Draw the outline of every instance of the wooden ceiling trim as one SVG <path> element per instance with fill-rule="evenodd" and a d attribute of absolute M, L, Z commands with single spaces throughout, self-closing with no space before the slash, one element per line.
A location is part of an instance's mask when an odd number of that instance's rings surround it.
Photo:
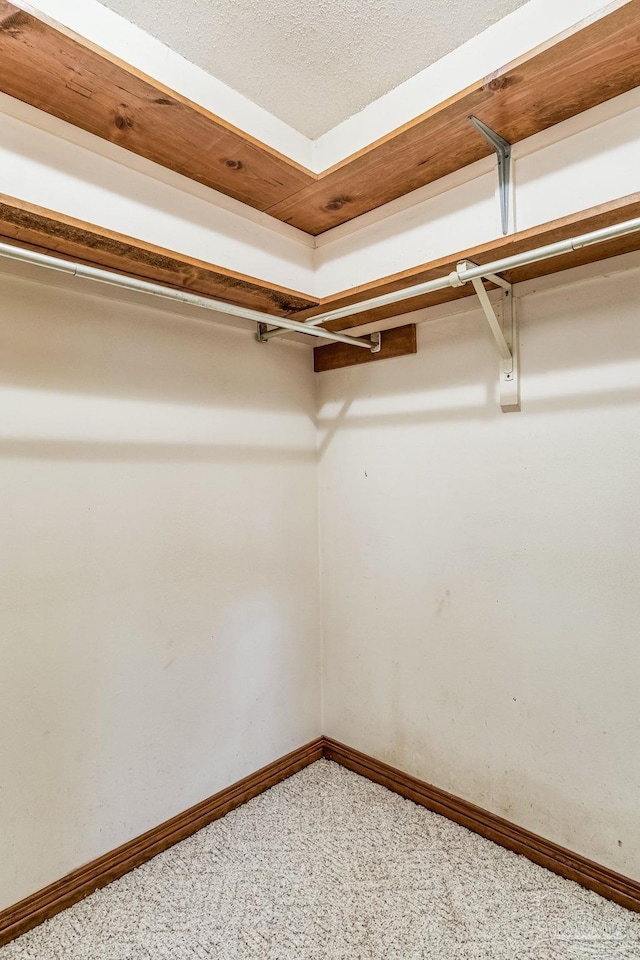
<path fill-rule="evenodd" d="M 267 209 L 268 213 L 315 236 L 492 154 L 491 148 L 468 122 L 473 113 L 513 144 L 640 85 L 640 0 L 631 0 L 608 8 L 597 17 L 566 32 L 561 37 L 487 77 L 334 167 L 292 196 Z"/>
<path fill-rule="evenodd" d="M 0 0 L 0 89 L 11 96 L 258 209 L 263 210 L 315 180 L 315 174 L 229 124 L 217 116 L 70 31 L 29 14 L 6 0 Z"/>
<path fill-rule="evenodd" d="M 286 316 L 317 304 L 316 300 L 303 294 L 153 245 L 13 198 L 0 195 L 0 240 L 52 255 L 210 297 L 277 316 Z"/>
<path fill-rule="evenodd" d="M 484 90 L 486 99 L 490 99 L 490 95 L 514 83 L 514 79 L 509 82 L 508 75 L 511 71 L 525 67 L 537 61 L 545 54 L 554 50 L 565 41 L 578 36 L 585 42 L 585 36 L 591 46 L 594 42 L 596 37 L 588 37 L 584 32 L 598 23 L 606 24 L 606 32 L 600 31 L 599 43 L 615 23 L 609 19 L 613 14 L 618 14 L 618 26 L 625 30 L 633 28 L 640 11 L 634 11 L 632 0 L 613 0 L 601 9 L 496 70 L 476 83 L 472 84 L 403 124 L 323 171 L 324 176 L 331 175 L 352 162 L 376 150 L 389 141 L 423 123 L 444 109 L 465 98 L 475 91 Z M 562 50 L 560 56 L 554 56 L 555 60 L 562 59 Z M 620 16 L 624 16 L 624 22 L 619 21 Z"/>
<path fill-rule="evenodd" d="M 593 17 L 495 72 L 318 176 L 69 30 L 31 15 L 6 0 L 0 0 L 0 90 L 21 100 L 314 235 L 319 234 L 423 186 L 490 154 L 490 148 L 467 122 L 473 112 L 513 144 L 640 85 L 640 0 L 618 0 Z"/>

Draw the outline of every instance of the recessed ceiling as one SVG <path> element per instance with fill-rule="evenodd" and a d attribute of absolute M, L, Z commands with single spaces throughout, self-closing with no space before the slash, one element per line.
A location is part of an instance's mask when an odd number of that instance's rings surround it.
<path fill-rule="evenodd" d="M 316 138 L 527 2 L 523 0 L 319 0 L 139 0 L 102 0 L 103 4 L 139 26 L 172 49 L 309 137 Z"/>

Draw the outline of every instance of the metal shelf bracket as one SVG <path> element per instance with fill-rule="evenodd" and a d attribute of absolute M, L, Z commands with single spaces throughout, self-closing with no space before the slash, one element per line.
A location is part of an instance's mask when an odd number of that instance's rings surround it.
<path fill-rule="evenodd" d="M 371 333 L 369 337 L 357 338 L 356 346 L 365 346 L 372 354 L 376 354 L 380 352 L 382 347 L 382 332 Z M 275 331 L 279 332 L 278 327 L 272 328 L 269 323 L 263 322 L 256 322 L 256 340 L 261 343 L 267 343 Z M 346 342 L 353 342 L 353 338 L 347 337 Z M 273 323 L 278 323 L 275 317 Z"/>
<path fill-rule="evenodd" d="M 512 285 L 501 277 L 492 273 L 488 273 L 482 277 L 472 278 L 471 282 L 477 295 L 500 354 L 499 393 L 502 412 L 520 412 L 518 336 L 517 322 Z M 501 288 L 502 293 L 498 316 L 484 286 L 484 278 Z M 457 264 L 456 271 L 458 275 L 478 265 L 468 261 L 462 261 Z M 466 281 L 460 280 L 460 286 Z"/>
<path fill-rule="evenodd" d="M 511 144 L 476 117 L 472 115 L 468 118 L 475 128 L 480 132 L 493 148 L 497 156 L 499 190 L 502 230 L 504 236 L 509 232 L 510 220 L 510 207 L 512 176 L 512 161 Z"/>

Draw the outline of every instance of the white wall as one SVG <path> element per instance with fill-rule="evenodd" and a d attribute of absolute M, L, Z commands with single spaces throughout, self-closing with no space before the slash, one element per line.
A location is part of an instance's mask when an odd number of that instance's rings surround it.
<path fill-rule="evenodd" d="M 520 286 L 522 414 L 502 415 L 495 396 L 497 360 L 479 313 L 465 302 L 463 315 L 421 325 L 418 356 L 324 374 L 314 382 L 307 349 L 289 343 L 257 345 L 249 333 L 176 317 L 168 304 L 136 305 L 53 274 L 45 283 L 4 275 L 0 407 L 1 501 L 0 770 L 0 909 L 323 732 L 336 737 L 634 877 L 640 873 L 637 827 L 638 756 L 637 711 L 640 509 L 638 505 L 640 353 L 638 256 Z M 319 389 L 320 489 L 324 631 L 324 723 L 320 720 L 315 388 Z"/>
<path fill-rule="evenodd" d="M 315 393 L 309 351 L 293 344 L 260 346 L 248 332 L 194 322 L 159 311 L 4 275 L 2 283 L 2 348 L 0 352 L 0 541 L 2 554 L 0 660 L 0 909 L 292 750 L 320 734 Z"/>
<path fill-rule="evenodd" d="M 324 629 L 324 732 L 628 875 L 640 876 L 638 703 L 640 595 L 640 429 L 640 267 L 614 275 L 611 261 L 595 279 L 584 279 L 585 270 L 520 287 L 522 414 L 501 414 L 495 394 L 498 361 L 479 311 L 420 326 L 416 356 L 327 373 L 319 377 L 320 479 Z"/>

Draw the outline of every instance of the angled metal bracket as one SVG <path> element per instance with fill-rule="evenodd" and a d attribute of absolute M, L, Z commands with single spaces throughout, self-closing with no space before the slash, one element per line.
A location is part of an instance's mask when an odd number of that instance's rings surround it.
<path fill-rule="evenodd" d="M 509 232 L 510 200 L 512 175 L 511 144 L 476 117 L 472 115 L 468 118 L 472 124 L 485 138 L 493 148 L 497 156 L 498 168 L 499 191 L 502 228 L 503 236 Z"/>
<path fill-rule="evenodd" d="M 375 354 L 380 353 L 382 346 L 382 332 L 371 333 L 370 338 L 362 338 L 363 342 L 370 345 L 370 353 Z M 270 324 L 263 322 L 256 322 L 256 338 L 259 343 L 267 343 L 270 338 L 267 334 L 271 331 Z M 277 323 L 277 319 L 274 319 L 274 324 Z"/>
<path fill-rule="evenodd" d="M 512 285 L 496 274 L 486 274 L 485 278 L 502 288 L 500 310 L 501 318 L 497 316 L 484 285 L 483 278 L 472 278 L 471 282 L 477 295 L 500 354 L 500 365 L 499 388 L 501 409 L 505 412 L 516 412 L 520 410 L 519 381 L 518 332 Z M 468 270 L 477 265 L 469 261 L 461 261 L 457 266 L 456 271 L 459 276 L 461 272 Z"/>

